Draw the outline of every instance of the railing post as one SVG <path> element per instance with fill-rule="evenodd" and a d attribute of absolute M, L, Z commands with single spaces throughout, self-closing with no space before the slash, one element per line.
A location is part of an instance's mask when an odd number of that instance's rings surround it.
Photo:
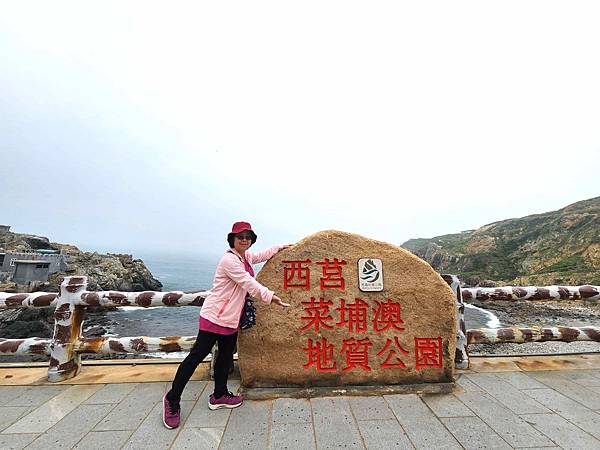
<path fill-rule="evenodd" d="M 455 368 L 460 369 L 467 369 L 469 366 L 469 359 L 467 349 L 467 334 L 464 316 L 464 305 L 460 285 L 460 281 L 457 275 L 444 274 L 442 277 L 451 288 L 456 296 L 457 301 L 456 305 L 457 309 L 457 314 L 456 318 L 457 322 L 457 336 L 455 358 Z"/>
<path fill-rule="evenodd" d="M 75 350 L 75 345 L 81 335 L 81 328 L 84 317 L 85 307 L 76 305 L 78 298 L 87 286 L 87 277 L 80 276 L 76 277 L 65 277 L 60 287 L 60 294 L 54 315 L 55 319 L 54 335 L 52 343 L 48 373 L 48 382 L 59 382 L 74 377 L 79 372 L 81 365 L 80 355 Z"/>

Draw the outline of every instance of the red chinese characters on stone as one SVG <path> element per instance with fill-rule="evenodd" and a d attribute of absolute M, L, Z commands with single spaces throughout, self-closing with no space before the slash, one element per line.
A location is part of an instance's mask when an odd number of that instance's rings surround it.
<path fill-rule="evenodd" d="M 345 281 L 342 275 L 343 266 L 346 265 L 346 261 L 335 258 L 331 261 L 329 258 L 325 258 L 323 262 L 318 262 L 315 264 L 322 266 L 322 276 L 320 279 L 320 290 L 323 291 L 329 289 L 338 289 L 344 291 L 345 289 Z"/>
<path fill-rule="evenodd" d="M 322 341 L 313 342 L 313 339 L 308 339 L 308 347 L 303 349 L 307 354 L 308 359 L 307 363 L 303 365 L 303 368 L 307 369 L 315 365 L 317 372 L 335 372 L 337 368 L 336 362 L 333 361 L 333 345 L 327 343 L 327 339 L 323 337 Z"/>
<path fill-rule="evenodd" d="M 414 340 L 415 344 L 415 348 L 416 370 L 419 370 L 423 368 L 442 368 L 442 337 L 432 338 L 421 338 L 415 337 Z"/>
<path fill-rule="evenodd" d="M 401 318 L 401 308 L 400 303 L 394 302 L 393 303 L 389 298 L 386 303 L 375 301 L 379 307 L 374 308 L 375 313 L 375 317 L 373 321 L 374 329 L 375 332 L 382 332 L 392 328 L 399 331 L 405 331 L 405 328 L 401 325 L 405 324 Z"/>
<path fill-rule="evenodd" d="M 404 323 L 401 316 L 401 304 L 390 299 L 383 301 L 373 300 L 373 307 L 361 298 L 355 297 L 354 302 L 349 302 L 344 299 L 339 299 L 339 307 L 333 309 L 334 301 L 319 297 L 310 297 L 310 301 L 301 302 L 304 312 L 300 318 L 304 325 L 298 331 L 303 332 L 308 330 L 316 332 L 340 328 L 352 334 L 364 333 L 368 331 L 368 324 L 373 322 L 373 330 L 379 334 L 386 331 L 394 333 L 405 332 Z M 369 364 L 369 353 L 373 344 L 368 337 L 353 336 L 344 339 L 341 350 L 333 344 L 328 343 L 327 339 L 319 335 L 318 339 L 308 339 L 307 345 L 303 350 L 307 356 L 307 361 L 302 368 L 309 369 L 314 367 L 317 372 L 337 372 L 337 362 L 345 361 L 342 373 L 353 370 L 371 372 L 372 368 Z M 442 369 L 442 338 L 414 337 L 414 351 L 417 371 L 427 368 Z M 386 341 L 376 354 L 381 369 L 407 369 L 406 362 L 413 348 L 405 349 L 401 344 L 398 336 L 391 335 Z M 327 272 L 324 265 L 324 277 L 320 279 L 327 289 L 332 288 L 335 280 L 343 282 L 341 275 L 342 261 L 326 259 L 324 264 L 329 264 L 328 268 L 337 267 L 340 272 Z M 290 287 L 299 287 L 299 280 L 309 280 L 308 268 L 301 268 L 305 271 L 301 276 L 299 271 L 301 266 L 292 264 L 290 272 L 285 275 Z M 339 350 L 344 360 L 334 358 Z M 292 262 L 302 264 L 310 262 L 310 260 Z M 333 310 L 337 312 L 336 320 L 332 315 Z"/>
<path fill-rule="evenodd" d="M 291 288 L 296 288 L 308 290 L 310 289 L 310 270 L 306 265 L 312 262 L 309 258 L 305 260 L 287 260 L 281 261 L 286 265 L 284 268 L 284 290 Z"/>
<path fill-rule="evenodd" d="M 395 349 L 390 349 L 393 342 L 399 351 L 399 352 L 406 356 L 410 353 L 406 350 L 399 344 L 398 337 L 394 337 L 393 341 L 390 339 L 386 339 L 386 343 L 380 352 L 377 353 L 377 356 L 382 356 L 386 351 L 390 351 L 389 352 L 384 362 L 379 366 L 384 369 L 391 368 L 406 368 L 405 363 L 398 357 Z"/>
<path fill-rule="evenodd" d="M 347 326 L 349 332 L 363 332 L 367 330 L 367 320 L 368 304 L 359 298 L 355 298 L 355 303 L 346 303 L 344 299 L 341 300 L 341 306 L 335 310 L 339 311 L 340 319 L 336 326 L 339 327 L 343 327 Z"/>
<path fill-rule="evenodd" d="M 317 302 L 315 298 L 311 297 L 309 302 L 300 302 L 305 305 L 304 310 L 307 315 L 301 317 L 301 320 L 309 322 L 300 329 L 300 331 L 304 331 L 308 329 L 312 326 L 314 326 L 314 331 L 318 332 L 320 327 L 328 329 L 333 329 L 333 326 L 327 324 L 326 322 L 334 321 L 330 313 L 329 307 L 334 303 L 330 300 L 324 300 L 321 296 Z"/>
<path fill-rule="evenodd" d="M 346 372 L 354 368 L 360 368 L 366 371 L 370 371 L 372 370 L 369 365 L 368 356 L 369 349 L 372 345 L 371 341 L 367 338 L 357 340 L 353 337 L 348 339 L 344 339 L 341 353 L 346 355 L 346 367 L 341 371 Z"/>

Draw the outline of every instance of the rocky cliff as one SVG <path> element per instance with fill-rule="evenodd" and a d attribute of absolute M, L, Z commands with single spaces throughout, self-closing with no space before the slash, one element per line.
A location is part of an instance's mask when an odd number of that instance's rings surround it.
<path fill-rule="evenodd" d="M 567 285 L 600 284 L 600 196 L 570 205 L 560 210 L 492 223 L 478 229 L 426 239 L 411 239 L 401 245 L 428 262 L 439 272 L 458 274 L 466 284 L 494 286 L 509 284 L 522 285 L 542 285 L 563 284 Z"/>
<path fill-rule="evenodd" d="M 50 292 L 58 292 L 62 277 L 72 275 L 84 275 L 88 277 L 88 290 L 99 290 L 140 291 L 148 290 L 159 292 L 162 288 L 162 283 L 155 279 L 142 261 L 125 254 L 112 254 L 102 255 L 97 253 L 83 252 L 73 245 L 50 242 L 48 238 L 39 236 L 0 231 L 0 251 L 29 251 L 42 250 L 65 250 L 70 256 L 67 271 L 50 274 L 48 284 L 17 285 L 13 283 L 0 284 L 0 291 L 12 291 L 27 292 L 33 290 L 42 290 Z"/>

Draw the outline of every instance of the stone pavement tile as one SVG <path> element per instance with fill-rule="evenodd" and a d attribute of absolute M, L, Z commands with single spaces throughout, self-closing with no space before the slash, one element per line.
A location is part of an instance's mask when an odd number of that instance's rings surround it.
<path fill-rule="evenodd" d="M 476 374 L 470 374 L 466 377 L 487 391 L 487 393 L 495 398 L 499 402 L 517 414 L 526 414 L 547 413 L 551 412 L 548 409 L 541 405 L 530 397 L 524 394 L 510 384 L 497 377 L 492 373 L 480 373 Z"/>
<path fill-rule="evenodd" d="M 317 445 L 318 449 L 331 449 L 346 448 L 363 449 L 364 445 L 358 427 L 352 415 L 350 405 L 347 397 L 323 397 L 321 398 L 314 398 L 310 400 L 313 416 L 313 420 Z"/>
<path fill-rule="evenodd" d="M 40 435 L 38 434 L 0 434 L 0 449 L 5 450 L 12 450 L 23 449 L 35 439 Z"/>
<path fill-rule="evenodd" d="M 500 373 L 494 373 L 494 376 L 510 384 L 517 389 L 521 390 L 524 389 L 541 389 L 546 388 L 546 386 L 537 381 L 532 377 L 526 374 L 528 372 L 504 372 Z"/>
<path fill-rule="evenodd" d="M 594 392 L 593 388 L 588 388 L 562 377 L 556 373 L 549 371 L 545 371 L 543 372 L 532 372 L 532 376 L 537 380 L 551 388 L 591 409 L 597 409 L 600 404 L 600 393 Z"/>
<path fill-rule="evenodd" d="M 315 435 L 312 423 L 279 423 L 274 422 L 271 431 L 271 449 L 311 450 L 316 449 L 315 442 Z"/>
<path fill-rule="evenodd" d="M 9 403 L 29 390 L 33 388 L 25 386 L 0 386 L 0 406 L 3 406 Z"/>
<path fill-rule="evenodd" d="M 0 417 L 0 432 L 7 428 L 16 421 L 36 408 L 34 407 L 23 407 L 2 407 Z"/>
<path fill-rule="evenodd" d="M 161 401 L 165 391 L 166 384 L 161 382 L 159 383 L 147 383 L 137 384 L 135 388 L 118 404 L 114 408 L 94 429 L 94 431 L 101 431 L 136 430 L 156 404 Z"/>
<path fill-rule="evenodd" d="M 486 392 L 481 387 L 471 381 L 465 376 L 467 374 L 462 374 L 456 379 L 456 384 L 460 386 L 466 392 L 479 392 L 477 393 Z M 460 395 L 462 393 L 456 393 L 456 395 Z"/>
<path fill-rule="evenodd" d="M 240 388 L 240 380 L 229 380 L 228 383 L 228 389 L 233 393 L 238 393 Z M 213 386 L 212 390 L 214 390 L 214 382 L 212 386 Z"/>
<path fill-rule="evenodd" d="M 280 398 L 273 401 L 272 406 L 272 422 L 278 424 L 301 423 L 311 422 L 312 420 L 311 406 L 309 400 L 305 399 L 284 398 Z"/>
<path fill-rule="evenodd" d="M 224 428 L 184 428 L 179 434 L 171 448 L 173 450 L 217 450 L 221 440 Z"/>
<path fill-rule="evenodd" d="M 406 434 L 396 419 L 390 420 L 364 421 L 358 421 L 359 429 L 367 449 L 372 450 L 405 449 L 415 449 Z"/>
<path fill-rule="evenodd" d="M 214 382 L 209 382 L 204 389 L 188 417 L 182 416 L 181 420 L 184 427 L 199 428 L 218 428 L 225 427 L 231 413 L 231 409 L 220 409 L 212 411 L 208 407 L 208 400 L 214 389 Z M 243 408 L 245 403 L 240 407 Z"/>
<path fill-rule="evenodd" d="M 86 404 L 113 404 L 121 402 L 136 386 L 136 383 L 116 383 L 114 384 L 106 384 L 97 392 L 84 403 Z"/>
<path fill-rule="evenodd" d="M 539 432 L 513 412 L 503 406 L 492 397 L 486 394 L 470 393 L 465 393 L 458 397 L 467 406 L 480 418 L 507 442 L 514 447 L 540 446 L 541 447 L 554 445 L 548 438 Z"/>
<path fill-rule="evenodd" d="M 139 449 L 168 449 L 176 438 L 179 430 L 175 429 L 167 429 L 162 422 L 162 400 L 157 403 L 136 431 L 129 438 L 123 448 L 128 450 Z M 182 417 L 187 417 L 194 404 L 194 401 L 181 401 L 181 409 Z"/>
<path fill-rule="evenodd" d="M 115 405 L 104 404 L 102 405 L 80 405 L 68 414 L 55 425 L 33 442 L 27 449 L 70 449 L 82 439 Z"/>
<path fill-rule="evenodd" d="M 190 381 L 186 386 L 183 392 L 181 397 L 181 401 L 197 401 L 206 387 L 208 383 L 207 381 Z M 171 383 L 168 383 L 167 390 L 171 389 Z"/>
<path fill-rule="evenodd" d="M 390 406 L 400 424 L 416 448 L 437 449 L 446 449 L 461 448 L 450 432 L 444 426 L 425 404 L 419 396 L 412 394 L 410 395 L 386 395 L 384 397 Z"/>
<path fill-rule="evenodd" d="M 600 414 L 595 412 L 575 401 L 551 389 L 536 389 L 534 390 L 524 390 L 523 392 L 535 399 L 548 408 L 559 414 L 568 420 L 600 440 Z"/>
<path fill-rule="evenodd" d="M 555 446 L 551 446 L 549 447 L 520 447 L 514 449 L 516 450 L 562 450 L 561 447 Z"/>
<path fill-rule="evenodd" d="M 350 406 L 355 418 L 357 421 L 366 420 L 380 420 L 395 419 L 395 416 L 382 396 L 359 396 L 357 397 L 349 397 Z"/>
<path fill-rule="evenodd" d="M 580 372 L 589 374 L 590 375 L 600 379 L 600 369 L 582 369 L 584 370 L 580 370 Z"/>
<path fill-rule="evenodd" d="M 261 450 L 268 448 L 269 436 L 269 431 L 271 420 L 271 401 L 245 401 L 243 406 L 233 409 L 222 438 L 220 449 L 238 449 L 242 447 L 245 449 L 251 448 Z"/>
<path fill-rule="evenodd" d="M 533 414 L 531 415 L 522 415 L 521 417 L 540 431 L 550 438 L 561 447 L 568 449 L 575 449 L 579 450 L 600 448 L 600 441 L 579 428 L 557 414 Z"/>
<path fill-rule="evenodd" d="M 32 386 L 22 394 L 6 404 L 6 406 L 39 406 L 66 390 L 69 386 Z"/>
<path fill-rule="evenodd" d="M 465 449 L 509 449 L 513 448 L 507 443 L 486 424 L 479 417 L 462 417 L 458 418 L 443 418 L 442 421 L 454 436 Z"/>
<path fill-rule="evenodd" d="M 474 416 L 474 413 L 470 410 L 452 394 L 431 394 L 427 395 L 422 395 L 421 398 L 434 413 L 438 417 L 461 417 Z"/>
<path fill-rule="evenodd" d="M 600 371 L 580 370 L 562 371 L 558 372 L 560 376 L 564 378 L 586 387 L 600 387 Z"/>
<path fill-rule="evenodd" d="M 105 450 L 120 450 L 132 433 L 131 429 L 126 431 L 105 431 L 97 432 L 93 431 L 87 434 L 74 448 L 77 450 L 96 450 L 100 449 Z"/>
<path fill-rule="evenodd" d="M 16 422 L 4 431 L 4 433 L 39 433 L 47 431 L 88 398 L 100 389 L 101 385 L 72 385 L 62 392 Z"/>

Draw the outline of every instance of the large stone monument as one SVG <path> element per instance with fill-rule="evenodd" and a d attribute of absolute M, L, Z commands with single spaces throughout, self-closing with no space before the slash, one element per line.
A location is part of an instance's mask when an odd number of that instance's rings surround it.
<path fill-rule="evenodd" d="M 420 385 L 424 383 L 447 383 L 452 381 L 456 339 L 456 299 L 446 282 L 425 262 L 404 249 L 386 243 L 339 231 L 323 231 L 307 237 L 292 247 L 280 252 L 266 263 L 256 279 L 275 292 L 292 307 L 284 309 L 275 305 L 268 306 L 257 300 L 257 325 L 239 334 L 238 349 L 243 388 L 286 387 Z"/>

